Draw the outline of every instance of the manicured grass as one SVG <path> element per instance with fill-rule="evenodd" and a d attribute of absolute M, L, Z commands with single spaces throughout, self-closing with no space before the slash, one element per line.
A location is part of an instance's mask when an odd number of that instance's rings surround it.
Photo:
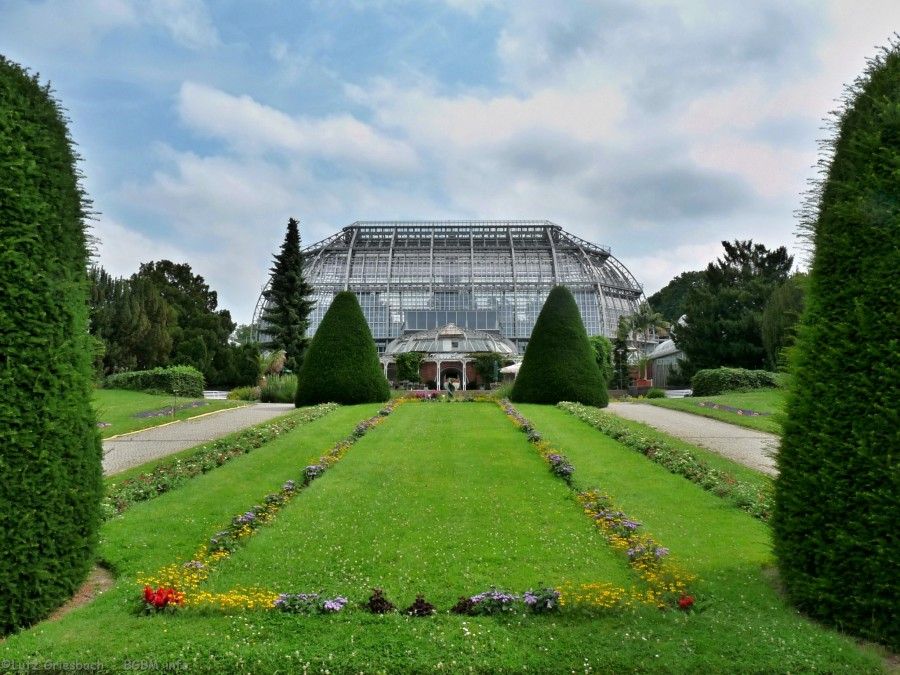
<path fill-rule="evenodd" d="M 290 477 L 381 406 L 344 407 L 155 500 L 139 504 L 103 527 L 102 553 L 121 576 L 114 590 L 57 622 L 42 624 L 0 643 L 0 659 L 101 662 L 114 669 L 128 659 L 151 659 L 161 664 L 181 661 L 193 672 L 391 672 L 524 670 L 535 672 L 879 672 L 880 659 L 840 636 L 803 619 L 787 607 L 766 580 L 762 566 L 771 560 L 766 526 L 614 442 L 559 409 L 521 406 L 546 437 L 559 444 L 576 466 L 578 479 L 599 483 L 700 578 L 695 584 L 698 610 L 690 614 L 646 608 L 594 615 L 466 617 L 444 614 L 421 620 L 400 615 L 372 616 L 356 610 L 333 616 L 298 616 L 279 613 L 138 615 L 136 574 L 187 559 L 211 533 Z M 354 446 L 342 461 L 300 495 L 268 526 L 224 563 L 209 584 L 263 579 L 298 590 L 341 589 L 366 582 L 396 584 L 398 605 L 419 589 L 438 599 L 476 590 L 488 579 L 511 584 L 533 579 L 538 573 L 587 572 L 615 576 L 620 567 L 604 563 L 603 543 L 562 482 L 552 477 L 537 453 L 493 404 L 421 404 L 406 404 Z M 584 541 L 586 552 L 555 548 Z"/>
<path fill-rule="evenodd" d="M 208 585 L 215 592 L 256 585 L 285 592 L 325 591 L 362 603 L 375 585 L 408 606 L 418 592 L 446 610 L 462 595 L 472 595 L 493 585 L 518 591 L 566 582 L 582 583 L 605 581 L 628 587 L 637 582 L 623 561 L 606 546 L 589 520 L 583 516 L 565 484 L 552 476 L 539 456 L 493 404 L 412 404 L 399 407 L 388 421 L 368 434 L 323 480 L 316 482 L 279 516 L 275 524 L 251 540 L 244 551 L 223 563 Z"/>
<path fill-rule="evenodd" d="M 244 405 L 241 401 L 192 399 L 178 398 L 178 405 L 199 401 L 204 401 L 203 406 L 178 411 L 175 416 L 169 415 L 147 418 L 134 418 L 135 413 L 158 410 L 172 406 L 174 401 L 173 396 L 164 396 L 129 390 L 97 389 L 93 395 L 92 402 L 98 421 L 112 425 L 100 429 L 103 438 L 144 429 L 177 420 L 181 420 L 223 409 Z"/>
<path fill-rule="evenodd" d="M 643 402 L 658 406 L 686 412 L 715 419 L 744 427 L 779 435 L 781 434 L 781 416 L 784 408 L 785 390 L 776 388 L 769 388 L 740 392 L 727 392 L 721 395 L 704 397 L 689 397 L 681 399 L 648 399 Z M 702 407 L 697 404 L 701 402 L 711 402 L 762 413 L 770 413 L 770 416 L 747 416 L 728 411 Z"/>

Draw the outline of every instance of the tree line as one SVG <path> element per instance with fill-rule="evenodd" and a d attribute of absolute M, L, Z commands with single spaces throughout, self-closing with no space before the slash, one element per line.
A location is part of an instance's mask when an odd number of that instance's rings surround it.
<path fill-rule="evenodd" d="M 709 264 L 705 270 L 684 272 L 647 300 L 672 325 L 671 333 L 676 344 L 686 355 L 681 365 L 682 374 L 688 376 L 698 369 L 726 366 L 753 369 L 778 369 L 784 366 L 785 351 L 793 342 L 797 324 L 803 309 L 806 275 L 792 272 L 793 258 L 783 246 L 772 250 L 751 240 L 731 242 L 723 241 L 724 255 Z"/>
<path fill-rule="evenodd" d="M 234 344 L 228 340 L 235 328 L 228 309 L 218 309 L 217 293 L 209 288 L 202 276 L 193 273 L 189 264 L 164 260 L 142 263 L 136 273 L 127 278 L 114 278 L 100 266 L 89 269 L 90 291 L 90 333 L 93 338 L 95 371 L 100 375 L 171 365 L 191 365 L 202 372 L 208 386 L 235 386 L 256 384 L 259 368 L 259 347 L 254 343 Z"/>

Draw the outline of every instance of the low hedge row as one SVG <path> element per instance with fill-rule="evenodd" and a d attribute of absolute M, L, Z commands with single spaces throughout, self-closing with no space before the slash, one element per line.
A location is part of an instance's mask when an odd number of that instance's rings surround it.
<path fill-rule="evenodd" d="M 637 451 L 676 474 L 684 477 L 716 495 L 724 498 L 755 517 L 767 522 L 771 516 L 774 504 L 774 493 L 772 487 L 761 488 L 739 480 L 733 476 L 712 467 L 689 451 L 672 446 L 662 441 L 648 438 L 634 431 L 614 418 L 598 409 L 571 402 L 561 402 L 557 406 L 626 446 Z"/>
<path fill-rule="evenodd" d="M 332 402 L 298 410 L 285 417 L 261 424 L 201 446 L 190 456 L 157 465 L 154 470 L 109 486 L 102 504 L 103 516 L 108 519 L 123 512 L 135 503 L 152 499 L 181 485 L 192 478 L 208 472 L 234 458 L 243 455 L 272 441 L 285 433 L 322 417 L 340 406 Z"/>
<path fill-rule="evenodd" d="M 691 379 L 691 385 L 694 396 L 708 396 L 715 395 L 728 391 L 741 391 L 759 388 L 774 388 L 778 386 L 777 377 L 773 372 L 761 370 L 750 370 L 739 368 L 720 367 L 713 369 L 705 369 L 697 371 Z"/>
<path fill-rule="evenodd" d="M 204 386 L 204 376 L 200 371 L 190 366 L 171 366 L 142 371 L 131 371 L 109 375 L 104 382 L 105 388 L 134 390 L 154 393 L 173 394 L 186 397 L 202 397 Z"/>

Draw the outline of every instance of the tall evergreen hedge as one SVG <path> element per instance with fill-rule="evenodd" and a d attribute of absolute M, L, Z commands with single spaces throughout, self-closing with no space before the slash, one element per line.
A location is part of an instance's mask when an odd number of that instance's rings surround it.
<path fill-rule="evenodd" d="M 595 352 L 590 343 L 574 298 L 571 292 L 564 286 L 556 286 L 551 290 L 537 319 L 524 356 L 523 362 L 515 381 L 510 397 L 514 402 L 523 402 L 555 404 L 561 401 L 570 401 L 603 408 L 608 405 L 607 385 L 598 365 Z"/>
<path fill-rule="evenodd" d="M 814 246 L 805 311 L 795 346 L 793 382 L 779 457 L 773 527 L 776 552 L 785 588 L 796 606 L 814 617 L 864 637 L 900 648 L 900 535 L 900 469 L 897 458 L 900 445 L 900 343 L 897 328 L 900 324 L 900 177 L 900 45 L 895 44 L 870 63 L 866 73 L 849 90 L 844 109 L 839 112 L 831 156 L 819 190 L 812 193 L 806 224 Z"/>
<path fill-rule="evenodd" d="M 101 477 L 101 445 L 91 404 L 91 368 L 87 324 L 87 252 L 84 219 L 86 201 L 79 184 L 76 160 L 62 110 L 48 90 L 22 68 L 0 56 L 0 632 L 6 633 L 41 619 L 70 596 L 84 580 L 92 564 L 100 517 Z"/>
<path fill-rule="evenodd" d="M 349 291 L 344 291 L 337 294 L 321 322 L 308 348 L 300 370 L 296 396 L 297 407 L 327 402 L 350 404 L 385 401 L 390 397 L 390 388 L 379 361 L 376 346 L 355 294 Z"/>

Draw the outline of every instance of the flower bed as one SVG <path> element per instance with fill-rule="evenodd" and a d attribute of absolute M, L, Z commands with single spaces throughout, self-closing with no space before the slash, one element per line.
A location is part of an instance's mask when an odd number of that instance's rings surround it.
<path fill-rule="evenodd" d="M 599 410 L 576 403 L 562 402 L 557 406 L 626 446 L 637 451 L 676 474 L 680 475 L 718 496 L 725 498 L 738 507 L 763 521 L 769 521 L 775 503 L 772 489 L 761 488 L 738 480 L 729 474 L 712 467 L 690 452 L 644 436 L 618 421 L 614 417 Z"/>
<path fill-rule="evenodd" d="M 286 417 L 262 424 L 201 446 L 190 456 L 157 465 L 154 470 L 114 484 L 109 487 L 102 503 L 103 513 L 107 519 L 119 514 L 137 502 L 149 500 L 178 487 L 192 478 L 210 471 L 237 457 L 248 453 L 272 441 L 287 432 L 318 419 L 340 407 L 332 402 L 298 410 Z"/>
<path fill-rule="evenodd" d="M 603 585 L 586 585 L 560 595 L 560 604 L 584 604 L 602 607 L 610 607 L 635 601 L 665 607 L 682 607 L 680 600 L 686 596 L 688 583 L 694 579 L 668 561 L 669 549 L 657 543 L 652 537 L 639 531 L 641 524 L 617 508 L 611 498 L 597 489 L 578 490 L 577 498 L 585 513 L 591 517 L 611 547 L 626 557 L 630 566 L 646 584 L 647 590 L 625 590 Z M 572 489 L 578 489 L 573 483 L 574 468 L 567 458 L 543 438 L 530 421 L 506 399 L 498 403 L 509 418 L 528 438 L 548 464 L 553 473 L 564 480 Z"/>
<path fill-rule="evenodd" d="M 213 571 L 217 563 L 231 555 L 248 538 L 257 532 L 261 526 L 271 522 L 277 515 L 297 494 L 341 459 L 357 441 L 386 418 L 404 399 L 393 399 L 376 415 L 358 424 L 350 435 L 337 443 L 314 464 L 306 467 L 299 481 L 289 480 L 285 482 L 279 492 L 267 495 L 262 502 L 233 517 L 228 527 L 214 534 L 212 538 L 198 549 L 192 560 L 179 565 L 170 565 L 149 576 L 139 578 L 137 582 L 144 587 L 144 606 L 156 609 L 160 608 L 146 600 L 148 593 L 155 593 L 154 588 L 171 590 L 179 597 L 178 606 L 235 609 L 275 608 L 278 598 L 295 598 L 296 594 L 281 594 L 263 589 L 235 589 L 226 593 L 209 593 L 198 589 Z M 340 611 L 332 605 L 322 611 Z M 328 601 L 336 602 L 339 598 Z"/>

